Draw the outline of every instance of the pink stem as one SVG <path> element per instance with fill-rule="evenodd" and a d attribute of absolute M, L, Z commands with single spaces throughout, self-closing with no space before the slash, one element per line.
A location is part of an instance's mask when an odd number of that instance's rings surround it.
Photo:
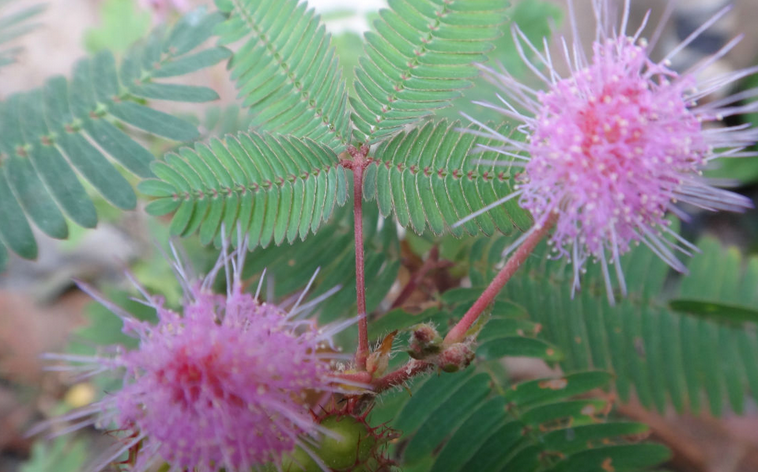
<path fill-rule="evenodd" d="M 361 317 L 358 324 L 359 334 L 358 345 L 355 360 L 358 369 L 365 371 L 369 350 L 368 324 L 366 314 L 365 271 L 362 214 L 362 196 L 363 174 L 366 163 L 365 159 L 369 151 L 368 147 L 364 146 L 359 149 L 351 147 L 347 150 L 353 158 L 352 167 L 354 182 L 354 222 L 356 277 L 356 285 L 358 316 Z"/>
<path fill-rule="evenodd" d="M 508 281 L 516 272 L 555 223 L 556 217 L 552 216 L 542 227 L 536 230 L 521 244 L 502 269 L 495 277 L 490 284 L 458 323 L 448 333 L 444 341 L 445 345 L 449 345 L 463 341 L 469 328 L 473 325 L 482 313 L 492 302 Z"/>
<path fill-rule="evenodd" d="M 335 374 L 335 377 L 346 380 L 355 382 L 368 384 L 371 382 L 372 378 L 371 374 L 365 371 L 359 372 L 350 372 L 348 373 L 344 372 Z"/>
<path fill-rule="evenodd" d="M 373 384 L 373 391 L 377 394 L 394 387 L 402 385 L 416 375 L 424 373 L 434 368 L 434 364 L 425 361 L 411 360 L 404 366 L 395 371 L 388 374 L 375 380 Z"/>

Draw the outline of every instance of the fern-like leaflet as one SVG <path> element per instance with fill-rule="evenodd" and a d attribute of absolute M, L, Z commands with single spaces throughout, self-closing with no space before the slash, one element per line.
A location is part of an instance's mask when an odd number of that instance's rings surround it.
<path fill-rule="evenodd" d="M 27 33 L 40 25 L 30 22 L 45 10 L 45 5 L 39 4 L 25 7 L 18 11 L 0 16 L 0 46 L 1 46 Z M 17 54 L 22 50 L 22 47 L 12 47 L 0 49 L 0 67 L 15 63 Z M 11 0 L 0 0 L 0 7 L 7 3 L 11 3 Z"/>
<path fill-rule="evenodd" d="M 208 14 L 201 9 L 186 15 L 170 32 L 157 28 L 145 43 L 138 44 L 129 51 L 118 69 L 112 53 L 105 51 L 76 63 L 71 81 L 61 77 L 50 78 L 42 88 L 11 96 L 0 107 L 0 241 L 23 258 L 34 259 L 37 254 L 37 245 L 31 230 L 29 219 L 43 232 L 54 238 L 67 238 L 69 229 L 64 215 L 81 226 L 91 228 L 98 222 L 95 208 L 74 170 L 83 177 L 110 203 L 121 209 L 134 209 L 137 197 L 130 184 L 105 156 L 109 156 L 131 172 L 143 178 L 153 176 L 148 166 L 154 159 L 152 154 L 126 134 L 118 124 L 124 124 L 177 141 L 187 141 L 198 137 L 197 128 L 183 120 L 138 103 L 139 98 L 193 102 L 202 102 L 218 98 L 217 94 L 209 88 L 164 83 L 154 80 L 186 74 L 219 62 L 230 55 L 225 48 L 212 48 L 189 54 L 210 36 L 213 28 L 223 18 L 218 14 Z M 0 244 L 0 267 L 7 256 L 4 246 Z"/>
<path fill-rule="evenodd" d="M 667 459 L 670 453 L 664 446 L 636 441 L 636 437 L 644 437 L 649 428 L 639 423 L 609 421 L 606 416 L 612 407 L 606 399 L 589 398 L 577 399 L 571 398 L 606 386 L 614 379 L 611 374 L 599 371 L 582 371 L 551 379 L 542 379 L 507 385 L 499 358 L 504 356 L 537 357 L 552 362 L 562 360 L 563 352 L 541 339 L 541 326 L 524 318 L 524 308 L 505 302 L 497 302 L 492 310 L 492 318 L 481 331 L 476 364 L 462 373 L 432 375 L 411 386 L 413 395 L 404 390 L 385 394 L 372 411 L 371 420 L 378 424 L 385 422 L 403 433 L 402 439 L 389 450 L 406 467 L 421 471 L 442 472 L 471 471 L 548 471 L 603 470 L 603 466 L 632 471 L 645 470 Z M 397 310 L 389 313 L 372 324 L 372 333 L 382 333 L 389 329 L 403 329 L 422 321 L 444 326 L 472 304 L 464 288 L 444 293 L 442 302 L 455 308 L 450 312 L 430 309 L 416 316 Z M 396 361 L 408 358 L 404 355 L 398 355 Z"/>
<path fill-rule="evenodd" d="M 418 233 L 422 233 L 427 226 L 437 235 L 449 232 L 457 236 L 467 233 L 473 235 L 480 233 L 491 235 L 498 231 L 509 235 L 515 227 L 524 231 L 531 223 L 530 217 L 513 199 L 496 207 L 459 227 L 453 228 L 454 224 L 475 211 L 512 194 L 514 169 L 494 164 L 501 156 L 494 152 L 475 153 L 476 146 L 489 144 L 489 140 L 468 132 L 459 132 L 460 122 L 449 123 L 444 120 L 436 124 L 429 122 L 422 127 L 398 134 L 380 145 L 374 153 L 373 164 L 367 168 L 364 187 L 364 197 L 370 200 L 376 199 L 382 215 L 387 216 L 394 212 L 400 225 L 404 227 L 410 226 Z M 497 131 L 508 135 L 510 128 L 503 124 Z M 476 131 L 476 127 L 470 126 L 469 131 Z"/>
<path fill-rule="evenodd" d="M 492 49 L 491 41 L 500 36 L 500 25 L 504 22 L 507 3 L 500 0 L 389 0 L 389 9 L 380 10 L 380 18 L 374 22 L 375 31 L 366 33 L 365 57 L 360 58 L 360 68 L 356 69 L 355 97 L 350 99 L 354 111 L 352 118 L 360 141 L 374 143 L 400 131 L 404 125 L 414 123 L 434 110 L 448 106 L 450 101 L 461 96 L 461 90 L 471 86 L 470 80 L 479 74 L 473 63 L 486 61 L 485 53 Z"/>
<path fill-rule="evenodd" d="M 330 37 L 320 19 L 306 3 L 295 0 L 217 0 L 218 9 L 230 15 L 228 20 L 217 29 L 223 44 L 245 39 L 245 43 L 236 53 L 229 65 L 232 80 L 236 80 L 244 107 L 250 107 L 254 115 L 253 125 L 263 130 L 310 138 L 341 152 L 349 141 L 351 128 L 347 106 L 346 85 Z"/>
<path fill-rule="evenodd" d="M 629 295 L 611 308 L 606 301 L 603 277 L 598 265 L 589 266 L 581 291 L 572 298 L 566 285 L 572 276 L 570 266 L 549 259 L 547 247 L 543 245 L 508 284 L 498 299 L 523 305 L 532 320 L 542 324 L 544 337 L 561 348 L 567 356 L 561 365 L 565 371 L 601 369 L 615 373 L 614 387 L 623 401 L 629 400 L 633 392 L 643 405 L 664 412 L 671 403 L 678 411 L 700 412 L 705 400 L 712 414 L 720 415 L 727 403 L 736 412 L 743 412 L 746 394 L 758 396 L 758 338 L 753 331 L 731 323 L 720 323 L 688 313 L 700 305 L 747 311 L 758 304 L 758 260 L 752 257 L 744 268 L 736 250 L 726 250 L 713 240 L 705 240 L 698 245 L 704 252 L 692 258 L 689 274 L 664 292 L 660 291 L 669 274 L 669 267 L 649 251 L 637 248 L 621 259 L 627 278 Z M 492 277 L 503 250 L 512 240 L 508 238 L 478 239 L 472 250 L 472 267 L 469 273 L 474 289 L 467 289 L 472 301 Z"/>
<path fill-rule="evenodd" d="M 196 144 L 193 149 L 181 148 L 178 154 L 168 154 L 164 160 L 154 163 L 153 171 L 161 180 L 144 180 L 139 187 L 144 194 L 159 198 L 148 205 L 147 211 L 158 216 L 176 210 L 170 228 L 172 234 L 190 235 L 199 230 L 201 242 L 207 244 L 219 237 L 222 222 L 229 232 L 238 226 L 249 236 L 249 246 L 267 246 L 272 240 L 277 246 L 287 239 L 291 244 L 298 236 L 303 240 L 309 231 L 315 231 L 331 214 L 335 204 L 343 205 L 347 198 L 347 181 L 339 160 L 332 150 L 308 138 L 242 132 L 235 136 L 227 136 L 224 141 L 212 138 L 210 145 Z"/>

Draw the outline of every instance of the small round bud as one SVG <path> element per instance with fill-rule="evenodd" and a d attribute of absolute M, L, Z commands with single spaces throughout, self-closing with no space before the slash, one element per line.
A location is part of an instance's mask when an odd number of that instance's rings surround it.
<path fill-rule="evenodd" d="M 445 349 L 438 357 L 436 363 L 443 371 L 451 373 L 464 369 L 469 366 L 475 357 L 474 353 L 470 348 L 470 347 L 462 343 L 455 343 Z"/>
<path fill-rule="evenodd" d="M 428 323 L 422 323 L 414 327 L 409 341 L 409 346 L 408 353 L 412 358 L 420 360 L 427 358 L 440 352 L 443 339 L 432 325 Z"/>

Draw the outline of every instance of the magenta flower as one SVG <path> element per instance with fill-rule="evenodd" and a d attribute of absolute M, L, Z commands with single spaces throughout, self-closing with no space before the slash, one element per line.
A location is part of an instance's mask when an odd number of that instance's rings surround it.
<path fill-rule="evenodd" d="M 46 358 L 71 362 L 70 370 L 89 370 L 92 375 L 106 371 L 119 372 L 123 379 L 122 390 L 108 393 L 102 401 L 39 426 L 32 433 L 51 428 L 54 424 L 79 420 L 56 434 L 92 425 L 121 432 L 121 442 L 98 459 L 92 470 L 100 471 L 129 450 L 132 471 L 144 472 L 157 463 L 169 463 L 171 471 L 212 472 L 223 468 L 228 472 L 247 472 L 266 463 L 278 463 L 284 453 L 292 451 L 298 446 L 307 451 L 326 470 L 319 458 L 308 449 L 308 438 L 325 432 L 314 421 L 304 396 L 320 392 L 326 396 L 347 382 L 333 377 L 329 362 L 345 356 L 325 352 L 333 335 L 355 320 L 319 329 L 314 322 L 302 319 L 302 314 L 320 300 L 300 306 L 300 299 L 288 314 L 277 306 L 258 302 L 256 297 L 242 291 L 240 277 L 245 252 L 245 248 L 228 257 L 225 250 L 214 269 L 204 280 L 192 284 L 180 262 L 173 264 L 186 293 L 182 313 L 165 308 L 162 301 L 141 290 L 146 302 L 157 310 L 158 321 L 154 324 L 138 320 L 82 283 L 83 289 L 122 319 L 124 333 L 139 337 L 139 348 L 127 351 L 116 345 L 108 356 L 47 355 Z M 226 295 L 213 294 L 209 288 L 222 267 L 231 282 Z"/>
<path fill-rule="evenodd" d="M 666 212 L 683 215 L 674 205 L 681 202 L 709 210 L 741 210 L 751 206 L 750 199 L 712 186 L 700 173 L 709 162 L 721 157 L 744 157 L 744 148 L 756 142 L 758 132 L 746 126 L 710 127 L 708 123 L 721 121 L 725 117 L 757 110 L 756 105 L 736 106 L 737 101 L 756 94 L 756 90 L 698 106 L 697 101 L 719 89 L 758 71 L 757 67 L 727 74 L 701 83 L 696 76 L 737 44 L 739 38 L 681 75 L 669 67 L 670 59 L 724 15 L 728 10 L 721 11 L 657 63 L 648 56 L 652 46 L 641 35 L 650 15 L 634 33 L 627 33 L 630 1 L 625 0 L 620 25 L 610 23 L 611 0 L 592 1 L 599 25 L 589 58 L 578 43 L 561 40 L 562 58 L 571 74 L 562 77 L 548 50 L 536 48 L 516 26 L 512 34 L 522 59 L 543 85 L 539 91 L 505 72 L 483 68 L 489 80 L 501 88 L 500 104 L 479 103 L 521 123 L 518 128 L 527 140 L 503 135 L 469 117 L 483 128 L 481 135 L 502 141 L 502 146 L 484 147 L 509 157 L 502 165 L 523 167 L 515 193 L 475 213 L 473 217 L 509 199 L 518 197 L 520 206 L 530 211 L 536 221 L 532 231 L 547 223 L 550 215 L 556 215 L 555 230 L 549 241 L 558 254 L 573 262 L 575 290 L 588 257 L 600 262 L 610 302 L 614 299 L 608 264 L 613 264 L 622 293 L 627 292 L 619 259 L 635 242 L 645 245 L 673 268 L 684 273 L 685 267 L 673 253 L 697 249 L 670 229 Z M 569 13 L 575 41 L 579 38 L 573 6 L 569 0 Z M 530 235 L 528 231 L 513 247 Z"/>

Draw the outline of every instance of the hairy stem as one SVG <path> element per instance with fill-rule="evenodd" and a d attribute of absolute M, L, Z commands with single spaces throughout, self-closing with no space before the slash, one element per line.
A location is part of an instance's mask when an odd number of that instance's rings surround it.
<path fill-rule="evenodd" d="M 516 272 L 542 239 L 548 232 L 556 221 L 553 215 L 542 227 L 533 231 L 518 248 L 495 277 L 490 284 L 458 323 L 450 330 L 445 338 L 444 343 L 448 345 L 464 341 L 468 330 Z"/>
<path fill-rule="evenodd" d="M 355 357 L 356 367 L 361 370 L 366 370 L 366 363 L 369 353 L 368 321 L 366 315 L 365 272 L 362 211 L 362 197 L 363 175 L 366 164 L 366 159 L 369 149 L 366 145 L 358 149 L 352 146 L 348 148 L 348 152 L 353 158 L 349 166 L 353 171 L 354 208 L 355 259 L 356 267 L 356 285 L 358 316 L 360 317 L 358 325 L 359 332 L 358 347 Z"/>
<path fill-rule="evenodd" d="M 377 379 L 373 383 L 373 390 L 376 395 L 391 388 L 402 385 L 416 375 L 422 374 L 429 371 L 435 367 L 433 363 L 413 359 L 397 370 Z"/>

